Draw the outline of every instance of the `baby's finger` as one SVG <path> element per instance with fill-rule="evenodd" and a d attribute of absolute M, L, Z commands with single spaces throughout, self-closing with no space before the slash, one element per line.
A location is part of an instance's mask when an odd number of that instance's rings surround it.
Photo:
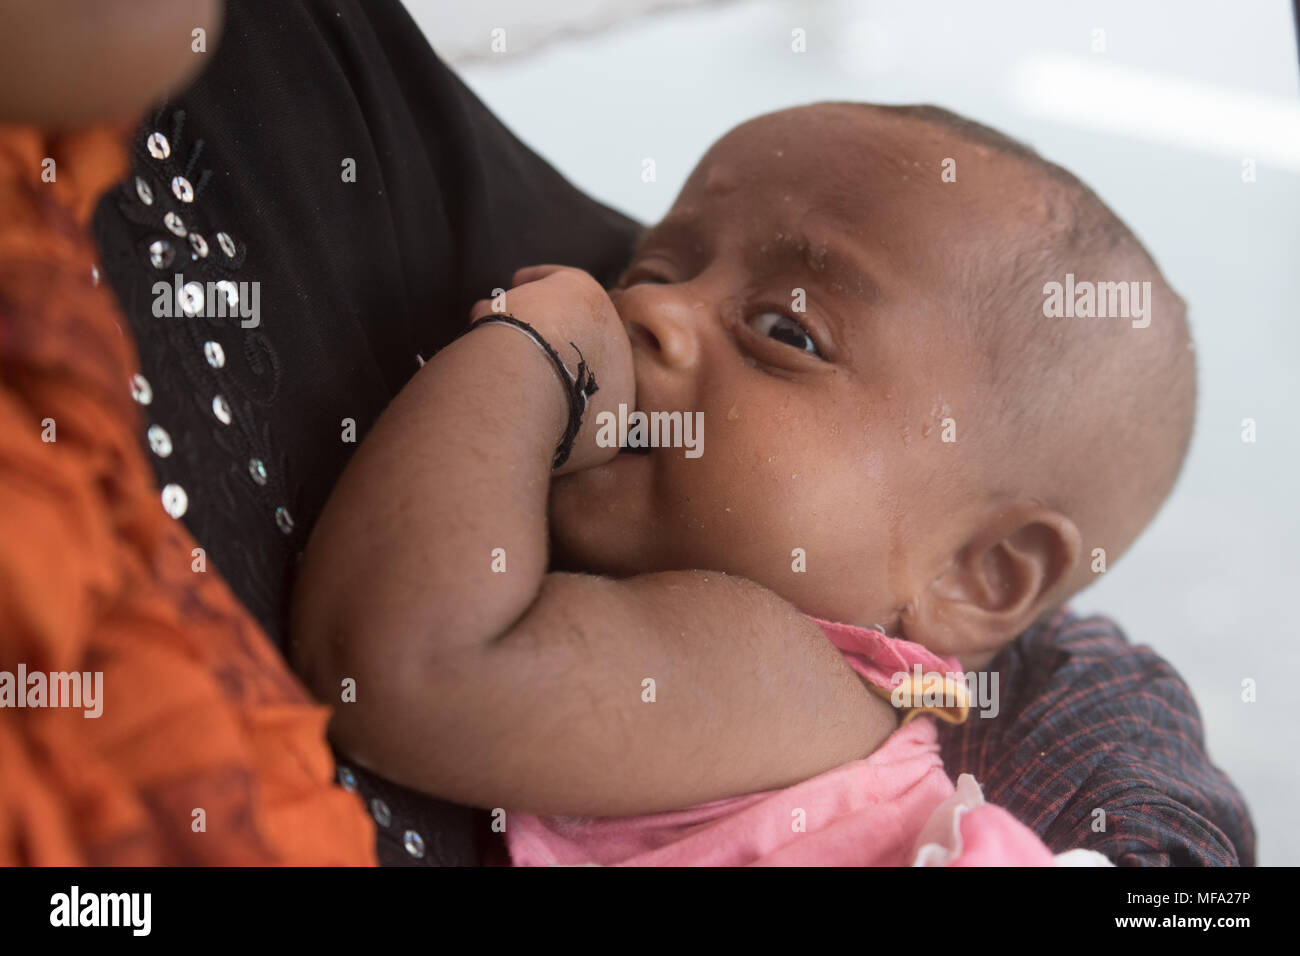
<path fill-rule="evenodd" d="M 498 308 L 494 308 L 494 303 L 498 300 L 490 299 L 479 299 L 471 308 L 469 312 L 469 323 L 472 324 L 478 319 L 496 314 L 501 314 L 502 310 Z"/>

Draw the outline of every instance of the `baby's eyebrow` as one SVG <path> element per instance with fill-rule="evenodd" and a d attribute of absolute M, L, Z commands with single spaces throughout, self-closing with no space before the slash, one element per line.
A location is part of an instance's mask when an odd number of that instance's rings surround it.
<path fill-rule="evenodd" d="M 882 293 L 880 286 L 862 266 L 850 248 L 833 239 L 796 232 L 778 234 L 772 239 L 745 250 L 748 263 L 754 268 L 780 263 L 785 267 L 802 266 L 812 270 L 815 283 L 831 294 L 849 296 L 869 303 L 878 300 Z"/>
<path fill-rule="evenodd" d="M 751 240 L 744 251 L 746 264 L 757 273 L 766 268 L 799 266 L 812 270 L 815 284 L 831 294 L 849 296 L 865 302 L 873 302 L 881 298 L 882 288 L 862 266 L 850 248 L 833 239 L 812 235 L 802 231 L 775 232 L 770 240 Z M 629 261 L 633 262 L 654 245 L 678 243 L 697 246 L 705 240 L 692 218 L 669 216 L 657 224 L 646 228 L 639 237 Z"/>

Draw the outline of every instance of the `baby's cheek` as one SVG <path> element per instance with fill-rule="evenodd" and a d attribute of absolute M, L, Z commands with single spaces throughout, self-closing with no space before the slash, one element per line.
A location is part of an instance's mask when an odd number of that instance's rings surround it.
<path fill-rule="evenodd" d="M 822 614 L 840 620 L 859 621 L 863 606 L 871 603 L 874 593 L 887 590 L 886 570 L 891 549 L 895 546 L 883 517 L 884 503 L 877 494 L 879 488 L 856 474 L 850 462 L 828 456 L 828 460 L 787 481 L 796 494 L 786 500 L 794 517 L 790 523 L 788 555 L 793 582 L 802 598 L 801 606 L 818 608 Z"/>
<path fill-rule="evenodd" d="M 810 581 L 807 571 L 808 554 L 827 554 L 826 537 L 833 522 L 807 505 L 808 478 L 774 456 L 770 463 L 765 455 L 761 461 L 745 467 L 726 468 L 715 474 L 711 492 L 693 502 L 698 527 L 706 531 L 702 546 L 713 553 L 714 566 L 723 567 L 761 583 L 790 600 L 806 597 Z"/>

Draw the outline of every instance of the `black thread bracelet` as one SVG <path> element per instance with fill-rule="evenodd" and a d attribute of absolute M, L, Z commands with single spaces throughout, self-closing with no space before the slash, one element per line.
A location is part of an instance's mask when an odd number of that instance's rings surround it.
<path fill-rule="evenodd" d="M 475 319 L 462 335 L 487 324 L 502 324 L 518 329 L 543 350 L 553 363 L 565 389 L 569 405 L 569 419 L 555 452 L 552 468 L 556 469 L 563 465 L 569 458 L 591 395 L 598 391 L 594 372 L 589 368 L 576 344 L 570 342 L 580 359 L 576 377 L 572 374 L 554 349 L 531 325 L 508 314 L 493 314 Z"/>

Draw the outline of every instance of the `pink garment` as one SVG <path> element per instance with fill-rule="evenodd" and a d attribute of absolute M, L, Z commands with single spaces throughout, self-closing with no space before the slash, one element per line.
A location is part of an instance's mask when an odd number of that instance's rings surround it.
<path fill-rule="evenodd" d="M 985 804 L 974 778 L 963 774 L 956 787 L 942 768 L 933 718 L 921 717 L 900 727 L 873 753 L 790 787 L 718 800 L 681 810 L 624 818 L 569 818 L 508 814 L 506 841 L 512 865 L 734 866 L 739 865 L 825 866 L 980 865 L 1053 866 L 1054 856 L 1035 834 L 1000 808 Z M 840 649 L 854 670 L 879 687 L 891 689 L 918 664 L 925 673 L 961 673 L 957 659 L 937 656 L 922 646 L 858 627 L 817 620 L 827 637 Z"/>

